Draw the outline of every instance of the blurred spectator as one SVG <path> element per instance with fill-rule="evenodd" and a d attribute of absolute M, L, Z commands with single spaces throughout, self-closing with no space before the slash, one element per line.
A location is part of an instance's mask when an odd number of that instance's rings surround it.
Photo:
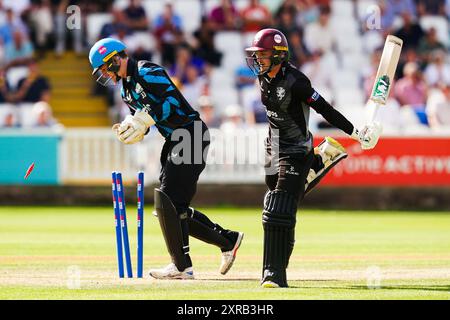
<path fill-rule="evenodd" d="M 235 30 L 239 29 L 240 25 L 240 19 L 239 14 L 232 1 L 230 0 L 221 0 L 220 4 L 212 9 L 209 15 L 209 19 L 212 24 L 212 26 L 215 31 Z"/>
<path fill-rule="evenodd" d="M 88 12 L 87 4 L 82 1 L 72 0 L 62 0 L 56 5 L 55 20 L 55 37 L 56 35 L 55 53 L 56 57 L 61 57 L 65 53 L 66 47 L 66 43 L 69 32 L 72 40 L 73 49 L 77 55 L 83 55 L 83 51 L 84 45 L 83 40 L 83 36 L 86 23 L 85 19 Z M 81 15 L 80 27 L 68 29 L 67 26 L 67 8 L 71 5 L 77 5 L 84 14 Z"/>
<path fill-rule="evenodd" d="M 394 96 L 399 102 L 402 107 L 409 107 L 413 109 L 419 118 L 422 123 L 426 124 L 427 122 L 425 114 L 425 108 L 427 97 L 427 86 L 419 69 L 417 64 L 410 62 L 412 63 L 407 63 L 404 67 L 404 77 L 398 80 L 394 88 Z"/>
<path fill-rule="evenodd" d="M 334 47 L 336 42 L 336 38 L 334 33 L 333 28 L 330 22 L 330 14 L 331 12 L 329 7 L 320 7 L 320 14 L 318 22 L 310 24 L 305 27 L 304 39 L 306 47 L 310 53 L 320 51 L 318 52 L 325 53 L 330 52 Z"/>
<path fill-rule="evenodd" d="M 264 5 L 260 3 L 260 0 L 250 0 L 248 6 L 244 8 L 241 12 L 242 24 L 242 32 L 256 32 L 271 25 L 272 23 L 272 18 L 271 13 L 268 8 Z"/>
<path fill-rule="evenodd" d="M 295 66 L 299 67 L 306 63 L 309 59 L 310 54 L 307 49 L 299 32 L 294 32 L 289 35 L 288 39 L 290 56 L 290 60 Z"/>
<path fill-rule="evenodd" d="M 387 8 L 388 12 L 395 15 L 399 15 L 405 12 L 406 12 L 415 19 L 417 16 L 416 6 L 414 2 L 416 0 L 385 0 L 387 4 Z"/>
<path fill-rule="evenodd" d="M 394 26 L 394 23 L 397 17 L 403 14 L 407 14 L 413 19 L 417 19 L 416 11 L 416 7 L 413 0 L 385 0 L 380 2 L 379 2 L 382 13 L 381 21 L 382 23 L 381 27 L 385 34 L 385 35 L 391 33 Z"/>
<path fill-rule="evenodd" d="M 204 95 L 198 98 L 198 106 L 199 110 L 198 110 L 202 119 L 209 128 L 219 128 L 221 123 L 215 112 L 215 108 L 213 103 L 210 97 L 206 95 Z"/>
<path fill-rule="evenodd" d="M 419 67 L 419 69 L 423 71 L 425 68 L 425 64 L 418 54 L 416 48 L 408 48 L 410 49 L 403 50 L 396 70 L 395 77 L 397 79 L 403 77 L 403 71 L 404 67 L 408 62 L 412 62 L 416 63 Z M 379 49 L 381 55 L 381 52 L 382 48 Z M 380 62 L 377 62 L 377 66 L 378 64 Z M 381 59 L 381 56 L 380 57 L 379 59 Z"/>
<path fill-rule="evenodd" d="M 0 25 L 0 38 L 5 46 L 13 42 L 13 34 L 15 31 L 19 31 L 26 35 L 28 34 L 28 29 L 21 19 L 20 17 L 16 16 L 13 10 L 9 8 L 5 10 L 5 15 L 6 19 L 4 23 Z"/>
<path fill-rule="evenodd" d="M 220 126 L 220 130 L 227 132 L 232 132 L 237 129 L 241 129 L 245 128 L 245 124 L 243 120 L 243 112 L 241 106 L 235 104 L 231 104 L 231 105 L 226 106 L 223 112 L 223 120 Z"/>
<path fill-rule="evenodd" d="M 36 46 L 36 50 L 38 54 L 38 57 L 43 57 L 47 48 L 49 45 L 50 37 L 53 32 L 53 21 L 50 4 L 50 0 L 41 0 L 33 3 L 30 10 L 29 15 L 29 22 L 31 26 L 31 30 L 33 31 L 33 41 Z"/>
<path fill-rule="evenodd" d="M 15 15 L 18 16 L 20 16 L 27 12 L 30 6 L 30 4 L 32 0 L 5 0 L 7 1 L 2 1 L 4 2 L 4 6 L 13 10 Z"/>
<path fill-rule="evenodd" d="M 149 29 L 150 23 L 149 19 L 144 8 L 141 4 L 141 0 L 130 0 L 129 5 L 125 8 L 124 13 L 126 17 L 126 23 L 129 28 L 134 31 L 145 31 Z"/>
<path fill-rule="evenodd" d="M 310 59 L 306 63 L 302 65 L 301 70 L 310 79 L 313 86 L 327 101 L 333 104 L 335 99 L 334 90 L 333 80 L 337 71 L 337 63 L 336 59 L 334 55 L 330 53 L 322 55 L 320 51 L 316 51 L 311 55 Z"/>
<path fill-rule="evenodd" d="M 4 64 L 4 54 L 5 54 L 4 50 L 4 46 L 1 39 L 0 40 L 0 68 L 2 68 Z"/>
<path fill-rule="evenodd" d="M 192 46 L 193 48 L 193 54 L 214 66 L 220 66 L 223 54 L 216 49 L 214 41 L 215 32 L 212 26 L 212 24 L 208 19 L 203 17 L 200 26 L 193 34 L 194 37 Z"/>
<path fill-rule="evenodd" d="M 283 1 L 275 12 L 274 17 L 277 22 L 281 21 L 281 14 L 288 12 L 294 21 L 298 11 L 296 0 L 283 0 Z"/>
<path fill-rule="evenodd" d="M 153 53 L 150 51 L 146 50 L 143 46 L 138 46 L 131 54 L 132 58 L 136 60 L 136 61 L 143 60 L 151 61 L 153 56 Z"/>
<path fill-rule="evenodd" d="M 155 35 L 158 41 L 158 46 L 161 53 L 162 60 L 162 64 L 166 66 L 171 66 L 174 64 L 176 56 L 176 50 L 178 46 L 184 42 L 184 37 L 182 27 L 182 22 L 179 16 L 174 14 L 172 5 L 169 3 L 164 6 L 164 11 L 161 15 L 157 17 L 155 24 Z"/>
<path fill-rule="evenodd" d="M 243 105 L 245 116 L 245 120 L 248 125 L 252 125 L 262 123 L 267 123 L 268 121 L 265 108 L 261 101 L 261 94 L 258 80 L 256 80 L 251 88 L 245 90 L 245 93 L 243 99 Z"/>
<path fill-rule="evenodd" d="M 179 83 L 184 84 L 187 82 L 187 70 L 190 65 L 194 66 L 197 70 L 199 75 L 205 75 L 205 65 L 204 61 L 197 57 L 192 56 L 190 49 L 187 45 L 183 45 L 178 48 L 176 55 L 176 61 L 174 65 L 169 70 L 169 75 L 177 79 Z"/>
<path fill-rule="evenodd" d="M 426 113 L 430 127 L 436 129 L 444 127 L 450 128 L 450 85 L 448 83 L 437 88 L 432 89 L 427 100 Z"/>
<path fill-rule="evenodd" d="M 419 16 L 432 15 L 438 15 L 445 16 L 445 0 L 415 0 L 416 2 L 417 8 L 417 12 Z"/>
<path fill-rule="evenodd" d="M 0 104 L 3 104 L 8 102 L 12 102 L 10 87 L 7 80 L 5 76 L 5 72 L 4 70 L 0 68 Z"/>
<path fill-rule="evenodd" d="M 138 46 L 138 43 L 136 43 L 134 36 L 135 33 L 130 32 L 129 28 L 127 26 L 123 25 L 117 25 L 116 28 L 116 32 L 110 35 L 110 37 L 114 38 L 119 40 L 125 44 L 127 48 L 127 52 L 132 55 L 134 51 L 136 46 Z"/>
<path fill-rule="evenodd" d="M 113 19 L 112 21 L 102 26 L 98 40 L 108 37 L 119 32 L 119 28 L 121 30 L 126 30 L 126 33 L 130 35 L 131 31 L 128 27 L 126 23 L 126 18 L 124 13 L 122 10 L 112 9 L 111 12 Z"/>
<path fill-rule="evenodd" d="M 3 5 L 3 4 L 2 0 L 0 0 L 0 26 L 2 26 L 5 22 L 6 24 L 6 14 L 5 10 L 6 11 Z"/>
<path fill-rule="evenodd" d="M 142 60 L 152 60 L 153 52 L 148 48 L 152 47 L 148 43 L 152 41 L 152 35 L 148 33 L 140 32 L 131 32 L 127 26 L 122 24 L 119 24 L 115 26 L 116 32 L 109 37 L 115 38 L 121 41 L 126 45 L 127 49 L 127 53 L 137 61 Z"/>
<path fill-rule="evenodd" d="M 1 119 L 0 120 L 0 127 L 3 128 L 16 128 L 20 127 L 20 123 L 16 114 L 17 110 L 12 106 L 8 106 L 3 107 L 3 105 L 0 110 Z"/>
<path fill-rule="evenodd" d="M 425 79 L 428 85 L 428 86 L 432 87 L 437 86 L 441 84 L 450 85 L 450 64 L 446 60 L 446 52 L 442 50 L 434 50 L 431 55 L 431 61 L 427 66 L 424 72 Z"/>
<path fill-rule="evenodd" d="M 319 5 L 318 1 L 312 0 L 299 0 L 298 3 L 298 11 L 295 18 L 297 26 L 304 26 L 310 23 L 315 23 L 318 19 L 320 14 Z M 322 7 L 323 6 L 327 4 L 321 3 Z"/>
<path fill-rule="evenodd" d="M 288 39 L 292 33 L 298 33 L 302 32 L 302 29 L 297 26 L 295 22 L 295 16 L 292 12 L 291 10 L 285 9 L 279 13 L 279 18 L 277 19 L 277 23 L 275 26 L 275 28 L 282 32 Z"/>
<path fill-rule="evenodd" d="M 29 72 L 27 77 L 19 81 L 17 91 L 14 95 L 14 100 L 18 102 L 30 102 L 34 103 L 36 102 L 43 101 L 48 103 L 50 100 L 50 86 L 49 82 L 46 77 L 41 75 L 38 64 L 33 60 L 28 64 Z"/>
<path fill-rule="evenodd" d="M 34 104 L 31 110 L 32 115 L 33 119 L 33 127 L 41 127 L 39 128 L 46 127 L 50 127 L 61 126 L 56 120 L 53 116 L 52 110 L 50 106 L 47 102 L 41 101 Z"/>
<path fill-rule="evenodd" d="M 422 60 L 427 64 L 430 60 L 430 56 L 431 52 L 437 49 L 439 49 L 446 50 L 445 46 L 438 40 L 437 33 L 435 28 L 431 28 L 426 32 L 426 36 L 422 38 L 420 42 L 419 43 L 417 50 Z"/>
<path fill-rule="evenodd" d="M 33 57 L 34 51 L 33 47 L 29 39 L 19 30 L 15 30 L 13 33 L 13 41 L 9 43 L 5 46 L 5 57 L 6 69 L 11 67 L 25 64 Z"/>
<path fill-rule="evenodd" d="M 271 13 L 273 13 L 278 9 L 280 1 L 266 0 L 260 0 L 260 2 L 268 8 Z"/>
<path fill-rule="evenodd" d="M 401 105 L 424 105 L 426 100 L 427 94 L 427 89 L 426 84 L 419 69 L 417 64 L 411 62 L 404 65 L 404 76 L 398 80 L 395 86 L 395 96 Z"/>
<path fill-rule="evenodd" d="M 247 64 L 243 64 L 239 66 L 238 66 L 235 71 L 235 87 L 237 90 L 239 103 L 243 103 L 242 91 L 244 88 L 253 87 L 255 82 L 256 77 L 252 71 L 248 66 Z"/>
<path fill-rule="evenodd" d="M 333 0 L 315 0 L 315 4 L 316 3 L 320 6 L 330 6 L 332 1 Z M 349 0 L 353 2 L 356 0 Z"/>
<path fill-rule="evenodd" d="M 169 25 L 173 25 L 176 29 L 182 30 L 182 20 L 181 16 L 175 13 L 173 7 L 172 3 L 169 2 L 165 4 L 163 13 L 158 15 L 155 20 L 154 26 L 155 28 L 159 28 L 169 24 Z"/>
<path fill-rule="evenodd" d="M 424 32 L 421 26 L 417 22 L 413 20 L 412 16 L 408 12 L 404 12 L 400 15 L 403 19 L 403 26 L 395 32 L 395 35 L 403 40 L 403 45 L 402 49 L 416 48 L 421 40 L 424 36 Z"/>
<path fill-rule="evenodd" d="M 206 94 L 207 90 L 208 83 L 205 75 L 199 76 L 197 68 L 193 65 L 188 65 L 186 68 L 186 80 L 183 84 L 181 88 L 181 92 L 186 99 L 191 105 L 195 105 L 195 104 L 202 95 Z"/>
<path fill-rule="evenodd" d="M 94 1 L 88 0 L 70 0 L 77 3 L 72 3 L 78 5 L 83 2 L 83 5 L 86 5 L 86 12 L 110 12 L 114 3 L 114 1 L 110 0 L 98 0 Z M 55 1 L 59 1 L 57 0 L 52 0 Z"/>

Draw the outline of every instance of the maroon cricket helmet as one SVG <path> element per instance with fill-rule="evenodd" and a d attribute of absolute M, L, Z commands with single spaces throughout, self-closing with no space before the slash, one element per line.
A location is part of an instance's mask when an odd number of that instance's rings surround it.
<path fill-rule="evenodd" d="M 280 31 L 276 29 L 269 28 L 260 30 L 254 37 L 252 44 L 252 46 L 245 49 L 247 56 L 247 63 L 250 68 L 255 74 L 260 75 L 270 71 L 274 65 L 277 65 L 289 60 L 289 52 L 288 43 L 286 38 L 284 34 Z M 257 61 L 256 52 L 260 52 L 262 51 L 271 51 L 272 53 L 270 57 L 271 62 L 271 66 L 266 70 L 262 70 L 261 65 Z"/>

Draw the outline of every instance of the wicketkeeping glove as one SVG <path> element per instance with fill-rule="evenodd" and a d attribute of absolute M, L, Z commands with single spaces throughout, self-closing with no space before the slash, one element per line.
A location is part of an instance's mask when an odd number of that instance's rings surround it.
<path fill-rule="evenodd" d="M 138 110 L 134 115 L 129 115 L 119 124 L 114 124 L 112 128 L 115 132 L 117 136 L 120 141 L 126 144 L 132 144 L 138 142 L 142 140 L 149 127 L 155 123 L 152 117 L 146 112 L 142 110 Z"/>
<path fill-rule="evenodd" d="M 376 145 L 378 141 L 382 131 L 382 125 L 378 122 L 374 122 L 366 125 L 360 129 L 354 128 L 353 132 L 351 136 L 353 139 L 359 141 L 363 150 L 373 149 Z"/>

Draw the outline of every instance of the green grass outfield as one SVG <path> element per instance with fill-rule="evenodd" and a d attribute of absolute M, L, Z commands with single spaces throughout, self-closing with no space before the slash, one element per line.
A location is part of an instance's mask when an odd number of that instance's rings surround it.
<path fill-rule="evenodd" d="M 116 249 L 112 207 L 0 207 L 0 299 L 266 299 L 450 299 L 450 213 L 414 212 L 298 211 L 296 245 L 288 268 L 289 289 L 263 289 L 259 287 L 262 259 L 262 242 L 261 209 L 218 208 L 204 210 L 211 218 L 225 227 L 245 231 L 245 237 L 234 266 L 226 276 L 219 275 L 220 250 L 195 239 L 191 240 L 191 252 L 196 280 L 182 281 L 164 281 L 151 279 L 147 274 L 148 268 L 165 266 L 169 261 L 157 219 L 150 214 L 152 208 L 147 206 L 145 219 L 144 266 L 144 279 L 118 279 Z M 136 270 L 136 207 L 127 207 L 134 274 Z"/>

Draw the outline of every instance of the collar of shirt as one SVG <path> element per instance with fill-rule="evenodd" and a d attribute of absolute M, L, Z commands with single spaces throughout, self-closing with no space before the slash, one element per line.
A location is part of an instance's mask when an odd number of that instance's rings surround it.
<path fill-rule="evenodd" d="M 264 79 L 270 84 L 272 83 L 275 78 L 275 80 L 279 80 L 281 79 L 285 76 L 287 64 L 287 62 L 283 62 L 280 69 L 275 76 L 276 77 L 270 78 L 268 75 L 268 73 L 265 73 L 263 76 Z"/>

